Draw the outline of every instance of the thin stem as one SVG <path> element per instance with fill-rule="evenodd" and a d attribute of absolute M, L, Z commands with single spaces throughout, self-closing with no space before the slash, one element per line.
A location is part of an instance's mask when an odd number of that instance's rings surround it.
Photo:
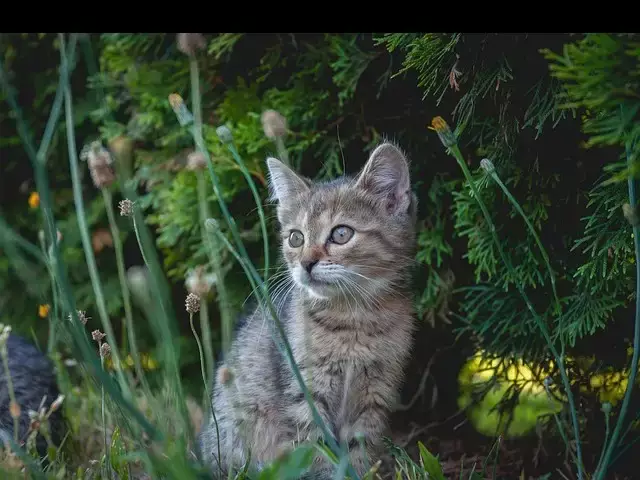
<path fill-rule="evenodd" d="M 603 444 L 603 448 L 595 471 L 598 472 L 602 463 L 603 458 L 607 447 L 609 443 L 610 431 L 610 413 L 605 411 L 605 439 Z"/>
<path fill-rule="evenodd" d="M 51 287 L 51 291 L 53 303 L 53 315 L 49 315 L 49 330 L 47 350 L 49 356 L 52 353 L 56 343 L 56 330 L 55 319 L 61 315 L 58 299 L 57 284 L 55 277 L 55 273 L 51 265 L 51 259 L 46 264 L 49 275 Z M 51 258 L 51 252 L 48 253 L 48 249 L 46 245 L 44 236 L 41 236 L 41 249 L 46 258 Z"/>
<path fill-rule="evenodd" d="M 604 479 L 614 450 L 617 446 L 618 438 L 620 434 L 629 405 L 633 389 L 635 385 L 638 369 L 638 364 L 640 357 L 640 226 L 635 218 L 632 224 L 635 252 L 636 276 L 636 303 L 634 327 L 633 347 L 633 351 L 628 382 L 624 397 L 620 408 L 620 412 L 614 429 L 602 460 L 601 469 L 596 472 L 595 480 L 600 480 Z M 635 179 L 631 173 L 628 178 L 628 189 L 629 203 L 634 212 L 637 212 L 638 202 L 636 184 Z M 633 166 L 633 160 L 632 156 L 631 145 L 627 142 L 626 149 L 626 156 L 630 170 Z"/>
<path fill-rule="evenodd" d="M 485 220 L 490 227 L 490 231 L 494 242 L 497 248 L 502 261 L 514 279 L 514 283 L 525 302 L 545 340 L 554 358 L 557 363 L 562 382 L 568 398 L 569 405 L 576 444 L 576 450 L 578 474 L 578 480 L 582 480 L 583 476 L 583 467 L 578 418 L 569 380 L 566 373 L 563 359 L 558 352 L 543 321 L 535 310 L 522 286 L 517 280 L 517 276 L 506 255 L 497 235 L 495 226 L 492 221 L 491 216 L 485 204 L 480 195 L 470 171 L 465 162 L 457 143 L 448 148 L 457 161 L 472 191 L 474 197 L 482 210 Z"/>
<path fill-rule="evenodd" d="M 127 280 L 126 275 L 122 242 L 113 207 L 113 200 L 111 192 L 106 188 L 102 189 L 103 198 L 113 240 L 117 266 L 119 281 L 121 289 L 125 314 L 125 320 L 126 324 L 123 325 L 123 335 L 126 333 L 133 360 L 136 373 L 147 394 L 151 393 L 145 377 L 144 371 L 140 363 L 140 357 L 133 325 L 133 312 L 130 293 Z"/>
<path fill-rule="evenodd" d="M 533 225 L 517 200 L 513 196 L 509 190 L 494 170 L 491 170 L 489 174 L 502 190 L 518 213 L 524 220 L 538 247 L 544 260 L 549 276 L 556 305 L 556 310 L 557 314 L 560 314 L 562 310 L 560 301 L 557 293 L 556 286 L 555 275 L 552 269 L 548 255 Z"/>
<path fill-rule="evenodd" d="M 285 147 L 284 142 L 281 136 L 277 136 L 275 139 L 276 146 L 278 154 L 281 160 L 288 166 L 290 166 L 290 163 L 287 151 Z"/>
<path fill-rule="evenodd" d="M 208 306 L 207 303 L 206 298 L 202 298 L 200 310 L 200 328 L 201 328 L 204 346 L 204 353 L 206 370 L 206 379 L 205 388 L 209 389 L 212 387 L 213 373 L 213 367 L 214 361 L 213 356 L 211 330 L 209 324 Z"/>
<path fill-rule="evenodd" d="M 230 143 L 228 147 L 239 166 L 249 186 L 256 204 L 262 231 L 264 255 L 264 267 L 265 269 L 263 278 L 265 283 L 268 283 L 269 268 L 270 264 L 269 257 L 269 242 L 265 216 L 262 204 L 262 200 L 251 177 L 251 175 L 238 152 L 234 144 Z"/>
<path fill-rule="evenodd" d="M 169 350 L 165 354 L 168 363 L 169 377 L 172 378 L 177 394 L 177 406 L 183 418 L 184 425 L 190 438 L 193 434 L 191 424 L 184 399 L 184 394 L 178 364 L 178 355 L 173 344 L 174 338 L 170 330 L 168 320 L 168 315 L 163 301 L 160 298 L 158 302 L 162 313 L 162 317 L 165 321 L 157 321 L 155 325 L 159 325 L 159 339 L 163 347 Z M 145 264 L 151 274 L 152 289 L 155 295 L 160 295 L 161 290 L 157 278 L 145 252 L 144 244 L 141 237 L 135 210 L 131 218 L 139 249 Z"/>
<path fill-rule="evenodd" d="M 89 234 L 81 187 L 82 183 L 78 166 L 78 159 L 76 150 L 70 85 L 66 83 L 65 88 L 65 116 L 67 132 L 67 142 L 72 182 L 73 194 L 77 220 L 86 261 L 92 286 L 95 296 L 98 312 L 107 338 L 112 347 L 115 364 L 121 365 L 116 341 L 107 310 L 101 283 Z M 131 393 L 121 368 L 115 370 L 122 390 L 130 398 Z M 64 52 L 64 40 L 62 34 L 59 34 L 62 60 L 66 65 L 66 56 Z"/>
<path fill-rule="evenodd" d="M 59 82 L 52 108 L 50 116 L 46 125 L 41 143 L 36 155 L 40 164 L 45 165 L 47 160 L 47 153 L 53 137 L 62 109 L 64 98 L 64 93 L 65 89 L 68 84 L 70 75 L 75 66 L 75 50 L 77 39 L 77 35 L 71 35 L 69 42 L 69 51 L 66 57 L 66 62 L 61 62 L 60 77 Z M 61 53 L 63 47 L 61 44 Z"/>
<path fill-rule="evenodd" d="M 211 403 L 211 412 L 214 422 L 216 430 L 216 435 L 218 439 L 217 444 L 217 449 L 218 457 L 217 461 L 221 477 L 222 479 L 221 453 L 219 435 L 219 429 L 216 415 L 215 414 L 213 406 L 213 402 L 210 395 L 205 369 L 203 350 L 199 337 L 195 329 L 193 319 L 193 313 L 189 311 L 190 322 L 190 326 L 198 347 L 200 362 L 202 379 L 206 395 L 209 403 Z M 201 302 L 201 313 L 202 311 L 202 304 Z"/>
<path fill-rule="evenodd" d="M 107 478 L 112 479 L 110 460 L 108 439 L 107 438 L 106 406 L 104 386 L 101 386 L 101 413 L 103 429 L 103 433 L 105 454 L 105 460 L 107 471 Z M 98 350 L 100 355 L 101 361 L 101 366 L 104 371 L 104 357 L 102 354 L 102 341 L 98 341 Z"/>
<path fill-rule="evenodd" d="M 216 295 L 222 328 L 222 341 L 223 351 L 226 355 L 231 344 L 232 338 L 233 323 L 232 314 L 230 310 L 230 303 L 225 281 L 225 276 L 219 255 L 220 251 L 218 244 L 205 230 L 205 221 L 210 215 L 206 192 L 206 178 L 203 171 L 197 170 L 197 182 L 201 231 L 203 241 L 207 249 L 208 256 L 216 279 Z M 211 341 L 205 338 L 205 345 Z M 203 338 L 206 332 L 203 329 Z"/>

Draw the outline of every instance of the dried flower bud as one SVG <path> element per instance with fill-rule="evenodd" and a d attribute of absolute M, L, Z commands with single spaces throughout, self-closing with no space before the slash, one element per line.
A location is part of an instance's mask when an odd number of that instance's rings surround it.
<path fill-rule="evenodd" d="M 631 225 L 632 227 L 636 227 L 640 224 L 640 220 L 638 214 L 637 208 L 633 207 L 630 204 L 626 203 L 622 207 L 624 216 Z"/>
<path fill-rule="evenodd" d="M 169 95 L 169 101 L 173 110 L 176 115 L 181 126 L 187 125 L 193 122 L 193 116 L 184 103 L 183 98 L 178 94 L 174 93 Z"/>
<path fill-rule="evenodd" d="M 278 137 L 283 137 L 287 132 L 287 122 L 284 116 L 283 116 L 278 112 L 274 110 L 268 110 L 263 113 L 261 118 L 264 132 L 267 137 L 271 139 L 274 139 Z"/>
<path fill-rule="evenodd" d="M 129 217 L 133 216 L 134 210 L 134 205 L 132 201 L 128 199 L 125 199 L 119 202 L 120 214 L 121 216 L 125 216 Z"/>
<path fill-rule="evenodd" d="M 102 358 L 106 358 L 110 356 L 111 352 L 111 348 L 109 344 L 105 342 L 100 347 L 100 357 Z"/>
<path fill-rule="evenodd" d="M 98 188 L 105 188 L 110 186 L 115 180 L 115 176 L 112 167 L 113 160 L 108 150 L 104 148 L 101 142 L 96 141 L 84 148 L 81 154 L 81 158 L 87 161 L 88 166 L 93 183 Z"/>
<path fill-rule="evenodd" d="M 217 128 L 216 132 L 221 141 L 225 144 L 229 144 L 229 143 L 233 142 L 233 136 L 230 129 L 224 125 Z"/>
<path fill-rule="evenodd" d="M 80 311 L 79 309 L 76 313 L 78 317 L 78 320 L 85 326 L 88 321 L 89 317 L 87 316 L 85 311 Z M 73 321 L 73 315 L 70 313 L 68 316 L 69 321 Z"/>
<path fill-rule="evenodd" d="M 189 293 L 186 298 L 185 304 L 186 310 L 187 312 L 192 314 L 198 312 L 200 308 L 200 297 L 196 295 L 193 293 Z"/>
<path fill-rule="evenodd" d="M 454 134 L 446 122 L 443 118 L 438 116 L 432 120 L 430 129 L 435 130 L 444 146 L 448 148 L 456 144 L 457 140 Z"/>
<path fill-rule="evenodd" d="M 204 49 L 206 46 L 206 41 L 204 37 L 201 33 L 177 33 L 177 39 L 178 49 L 183 53 L 189 56 L 195 55 L 196 51 Z"/>
<path fill-rule="evenodd" d="M 51 404 L 50 409 L 50 411 L 53 412 L 58 410 L 62 404 L 65 398 L 65 396 L 61 394 L 56 398 L 56 400 Z"/>
<path fill-rule="evenodd" d="M 480 165 L 483 170 L 487 173 L 491 175 L 495 172 L 495 168 L 493 163 L 492 163 L 489 159 L 485 158 L 481 160 Z"/>
<path fill-rule="evenodd" d="M 210 219 L 205 220 L 205 227 L 208 231 L 213 232 L 217 231 L 220 229 L 219 224 L 217 220 L 213 218 L 208 218 Z"/>
<path fill-rule="evenodd" d="M 196 151 L 189 154 L 187 158 L 187 169 L 194 171 L 200 170 L 204 170 L 207 166 L 207 160 L 204 154 L 200 151 Z"/>
<path fill-rule="evenodd" d="M 103 333 L 99 330 L 94 330 L 92 333 L 92 339 L 97 342 L 99 342 L 106 337 L 106 334 Z"/>

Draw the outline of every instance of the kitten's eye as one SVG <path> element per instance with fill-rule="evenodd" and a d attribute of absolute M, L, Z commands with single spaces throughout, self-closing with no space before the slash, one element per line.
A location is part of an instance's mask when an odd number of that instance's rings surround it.
<path fill-rule="evenodd" d="M 331 234 L 330 240 L 335 243 L 341 245 L 347 243 L 351 239 L 354 234 L 354 230 L 347 226 L 339 226 L 334 228 Z"/>
<path fill-rule="evenodd" d="M 289 245 L 293 248 L 298 248 L 304 244 L 304 236 L 301 232 L 297 230 L 292 230 L 289 236 Z"/>

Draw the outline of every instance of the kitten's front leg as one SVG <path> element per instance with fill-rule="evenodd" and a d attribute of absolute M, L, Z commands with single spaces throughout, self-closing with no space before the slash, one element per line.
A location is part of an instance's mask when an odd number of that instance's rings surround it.
<path fill-rule="evenodd" d="M 363 475 L 374 461 L 374 457 L 382 445 L 382 438 L 388 426 L 388 415 L 395 397 L 395 382 L 389 377 L 384 375 L 382 370 L 369 368 L 363 371 L 359 385 L 353 386 L 354 390 L 352 404 L 349 410 L 348 420 L 341 426 L 339 434 L 340 441 L 348 445 L 352 463 L 358 474 Z"/>
<path fill-rule="evenodd" d="M 306 441 L 315 442 L 325 437 L 323 430 L 316 422 L 310 406 L 306 398 L 303 394 L 297 394 L 294 398 L 290 411 L 292 419 L 298 430 L 299 441 Z M 334 427 L 329 415 L 327 402 L 323 395 L 315 393 L 312 396 L 314 405 L 320 418 L 335 440 Z"/>

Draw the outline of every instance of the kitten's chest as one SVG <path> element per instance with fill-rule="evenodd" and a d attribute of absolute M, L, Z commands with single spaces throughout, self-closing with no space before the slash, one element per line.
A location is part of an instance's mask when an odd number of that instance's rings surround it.
<path fill-rule="evenodd" d="M 380 349 L 390 339 L 386 335 L 387 329 L 380 325 L 379 319 L 371 313 L 364 312 L 357 316 L 340 312 L 324 311 L 315 312 L 311 311 L 301 315 L 303 321 L 298 323 L 296 334 L 298 342 L 303 341 L 306 351 L 317 361 L 323 361 L 333 363 L 337 366 L 349 362 L 360 364 L 376 360 L 380 354 Z"/>

